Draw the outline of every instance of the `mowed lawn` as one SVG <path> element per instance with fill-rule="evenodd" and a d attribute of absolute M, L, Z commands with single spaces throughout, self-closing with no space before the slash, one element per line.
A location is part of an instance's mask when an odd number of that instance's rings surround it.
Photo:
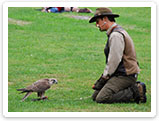
<path fill-rule="evenodd" d="M 151 110 L 151 8 L 121 7 L 112 8 L 114 13 L 120 14 L 120 17 L 116 19 L 116 22 L 128 31 L 134 42 L 137 54 L 137 58 L 140 64 L 141 72 L 138 79 L 146 84 L 147 88 L 147 97 L 148 99 L 146 104 L 139 104 L 133 103 L 127 104 L 123 103 L 109 104 L 98 104 L 90 99 L 93 92 L 92 87 L 94 83 L 100 76 L 102 74 L 105 67 L 105 62 L 104 49 L 107 38 L 105 32 L 101 32 L 95 27 L 95 23 L 89 24 L 88 20 L 76 19 L 71 16 L 93 16 L 93 13 L 74 13 L 70 12 L 66 13 L 43 13 L 38 10 L 41 8 L 21 7 L 10 7 L 8 10 L 9 25 L 8 23 L 8 111 L 11 112 L 150 112 Z M 45 95 L 48 96 L 48 100 L 44 101 L 39 101 L 33 102 L 32 99 L 36 98 L 36 93 L 31 94 L 24 102 L 20 102 L 24 94 L 19 94 L 16 89 L 25 87 L 42 78 L 58 78 L 58 84 L 53 86 L 47 91 Z M 94 11 L 97 8 L 90 8 Z"/>

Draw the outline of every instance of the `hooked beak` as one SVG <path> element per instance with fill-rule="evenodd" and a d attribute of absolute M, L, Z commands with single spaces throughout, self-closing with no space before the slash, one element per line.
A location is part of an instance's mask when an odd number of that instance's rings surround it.
<path fill-rule="evenodd" d="M 58 82 L 59 81 L 55 80 L 55 84 L 58 84 Z"/>

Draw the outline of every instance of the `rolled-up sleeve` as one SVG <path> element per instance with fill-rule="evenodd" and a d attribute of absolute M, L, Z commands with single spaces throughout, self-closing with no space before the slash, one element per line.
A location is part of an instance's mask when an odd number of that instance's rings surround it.
<path fill-rule="evenodd" d="M 114 32 L 110 35 L 109 44 L 110 45 L 108 45 L 110 49 L 109 52 L 108 61 L 104 70 L 104 71 L 103 75 L 105 76 L 110 75 L 110 76 L 114 73 L 122 59 L 123 55 L 123 53 L 125 46 L 124 38 L 122 34 L 118 32 Z"/>

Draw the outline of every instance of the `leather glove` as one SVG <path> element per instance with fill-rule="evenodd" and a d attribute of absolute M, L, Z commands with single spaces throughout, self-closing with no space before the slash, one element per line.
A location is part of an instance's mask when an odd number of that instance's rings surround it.
<path fill-rule="evenodd" d="M 91 87 L 95 90 L 101 90 L 106 83 L 109 79 L 109 76 L 104 77 L 102 73 L 101 77 L 95 82 L 95 84 Z"/>

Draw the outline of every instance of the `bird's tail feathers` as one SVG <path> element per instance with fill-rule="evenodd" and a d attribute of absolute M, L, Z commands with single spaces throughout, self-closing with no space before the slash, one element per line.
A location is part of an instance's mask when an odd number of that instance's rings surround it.
<path fill-rule="evenodd" d="M 23 91 L 21 93 L 29 92 L 30 91 L 24 88 L 20 88 L 22 89 L 17 89 L 17 91 Z"/>

